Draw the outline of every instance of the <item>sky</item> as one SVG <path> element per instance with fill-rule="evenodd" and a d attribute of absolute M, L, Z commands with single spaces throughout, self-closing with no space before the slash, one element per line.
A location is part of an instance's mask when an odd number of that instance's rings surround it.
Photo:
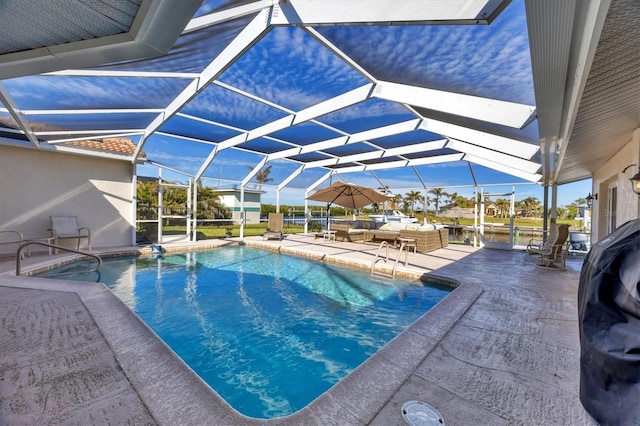
<path fill-rule="evenodd" d="M 370 80 L 323 46 L 300 27 L 276 27 L 261 39 L 164 125 L 146 141 L 143 149 L 148 158 L 167 167 L 162 174 L 165 180 L 183 181 L 197 173 L 215 146 L 200 140 L 222 141 L 366 84 Z M 535 104 L 523 0 L 513 0 L 491 25 L 373 26 L 330 26 L 314 28 L 319 34 L 348 55 L 376 79 L 531 105 Z M 188 85 L 190 79 L 68 76 L 33 76 L 8 80 L 4 83 L 21 110 L 91 109 L 96 108 L 164 108 Z M 303 145 L 415 118 L 411 112 L 399 104 L 374 98 L 317 118 L 317 123 L 309 122 L 243 144 L 240 149 L 226 149 L 219 152 L 203 174 L 204 185 L 228 187 L 240 182 L 264 156 L 248 150 L 266 153 L 270 150 L 286 148 L 288 142 Z M 542 201 L 543 193 L 540 185 L 521 185 L 526 181 L 474 164 L 472 173 L 467 162 L 452 162 L 419 167 L 343 174 L 331 178 L 377 188 L 387 185 L 395 195 L 435 187 L 472 197 L 474 178 L 486 193 L 510 193 L 516 183 L 516 200 L 534 196 Z M 199 73 L 248 22 L 246 18 L 182 36 L 168 55 L 154 59 L 106 65 L 99 69 L 117 71 L 137 70 Z M 157 116 L 157 112 L 63 115 L 52 113 L 26 117 L 45 126 L 79 131 L 99 125 L 99 130 L 118 132 L 146 127 Z M 281 192 L 281 204 L 303 205 L 304 190 L 326 174 L 326 169 L 307 169 Z M 264 203 L 276 204 L 275 187 L 299 167 L 299 163 L 276 159 L 272 164 L 271 183 L 262 186 Z M 371 141 L 390 149 L 405 144 L 439 140 L 441 136 L 421 130 Z M 558 205 L 565 205 L 587 195 L 592 183 L 588 180 L 558 187 Z M 520 131 L 512 131 L 514 138 L 535 143 L 538 138 L 536 121 Z M 365 143 L 332 148 L 332 154 L 343 156 L 369 149 Z M 150 165 L 138 166 L 138 176 L 158 176 L 157 167 Z M 204 14 L 224 3 L 219 0 L 206 0 L 198 14 Z M 265 100 L 260 102 L 230 90 L 229 86 Z M 313 153 L 300 160 L 316 159 Z M 329 179 L 318 187 L 329 185 Z M 141 138 L 132 136 L 135 143 Z"/>
<path fill-rule="evenodd" d="M 390 26 L 377 27 L 375 33 L 366 27 L 318 27 L 318 31 L 378 79 L 528 104 L 535 104 L 523 1 L 513 1 L 490 26 L 437 26 L 405 28 Z M 304 108 L 366 83 L 366 79 L 298 28 L 276 28 L 227 70 L 219 79 L 223 82 L 293 110 Z M 282 112 L 213 86 L 187 107 L 187 112 L 246 128 L 282 117 Z M 361 131 L 372 122 L 383 125 L 414 117 L 397 104 L 379 101 L 356 105 L 321 118 L 323 122 L 349 132 Z M 420 178 L 429 188 L 438 187 L 470 197 L 474 190 L 472 177 L 466 162 L 456 162 L 417 168 Z M 260 157 L 230 150 L 219 155 L 206 173 L 204 183 L 213 186 L 225 186 L 242 179 Z M 377 171 L 376 176 L 397 195 L 413 190 L 424 190 L 413 169 Z M 511 193 L 513 185 L 493 186 L 497 183 L 524 183 L 520 179 L 477 165 L 472 166 L 477 181 L 488 185 L 481 188 L 488 193 Z M 316 170 L 303 178 L 296 179 L 280 194 L 281 204 L 301 205 L 304 201 L 304 188 L 316 181 L 325 171 Z M 298 166 L 282 161 L 273 163 L 270 183 L 262 186 L 264 203 L 276 204 L 275 186 L 295 170 Z M 558 187 L 558 205 L 565 205 L 587 195 L 591 187 L 591 180 Z M 363 172 L 334 176 L 332 180 L 343 180 L 377 188 L 382 186 L 377 178 Z M 176 168 L 194 173 L 200 157 L 209 151 L 209 147 L 193 146 L 192 156 L 183 156 L 184 163 Z M 544 199 L 541 185 L 515 185 L 516 199 L 531 197 Z M 335 137 L 332 132 L 309 125 L 305 133 L 311 140 Z M 537 127 L 535 122 L 522 132 L 521 138 L 533 141 L 537 140 Z M 438 139 L 439 135 L 416 134 L 410 142 Z M 165 156 L 172 155 L 166 147 L 171 141 L 158 141 Z M 283 139 L 292 140 L 297 135 L 281 134 Z M 408 135 L 403 134 L 396 143 L 405 142 Z M 163 163 L 169 159 L 158 156 L 158 161 Z"/>

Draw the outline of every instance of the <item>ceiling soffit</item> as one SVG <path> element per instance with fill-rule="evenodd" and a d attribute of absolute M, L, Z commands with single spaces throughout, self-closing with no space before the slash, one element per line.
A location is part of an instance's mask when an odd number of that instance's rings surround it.
<path fill-rule="evenodd" d="M 611 2 L 580 103 L 568 146 L 558 176 L 558 183 L 575 181 L 589 177 L 631 140 L 633 131 L 640 127 L 640 26 L 637 21 L 640 14 L 640 2 L 633 0 L 617 0 Z"/>
<path fill-rule="evenodd" d="M 3 29 L 3 35 L 0 41 L 0 79 L 5 79 L 71 68 L 80 68 L 121 61 L 164 54 L 172 47 L 184 28 L 201 4 L 201 0 L 183 0 L 179 2 L 159 0 L 103 0 L 96 2 L 81 0 L 66 0 L 62 2 L 44 2 L 37 0 L 23 0 L 14 2 L 3 2 L 0 24 Z"/>

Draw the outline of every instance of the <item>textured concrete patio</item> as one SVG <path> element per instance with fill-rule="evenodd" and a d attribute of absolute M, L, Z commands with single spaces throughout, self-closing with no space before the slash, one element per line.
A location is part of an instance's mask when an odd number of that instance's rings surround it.
<path fill-rule="evenodd" d="M 576 297 L 581 258 L 570 258 L 564 271 L 536 269 L 534 259 L 519 251 L 477 250 L 467 246 L 451 246 L 428 254 L 409 254 L 407 267 L 402 254 L 397 273 L 410 276 L 434 275 L 436 281 L 451 280 L 460 284 L 454 292 L 347 377 L 304 409 L 288 417 L 268 421 L 246 418 L 233 410 L 183 364 L 126 306 L 101 285 L 15 277 L 15 259 L 0 259 L 0 424 L 118 423 L 201 424 L 352 424 L 405 425 L 400 408 L 405 401 L 420 400 L 437 408 L 447 424 L 596 424 L 581 406 L 578 396 L 579 350 Z M 288 236 L 283 241 L 246 238 L 245 243 L 333 262 L 370 266 L 378 245 L 327 241 L 306 236 Z M 37 268 L 55 259 L 48 256 L 26 257 L 23 268 Z M 398 253 L 390 250 L 390 264 L 376 263 L 379 269 L 389 272 Z M 222 240 L 197 245 L 202 246 L 225 244 Z M 178 244 L 164 248 L 179 249 Z"/>

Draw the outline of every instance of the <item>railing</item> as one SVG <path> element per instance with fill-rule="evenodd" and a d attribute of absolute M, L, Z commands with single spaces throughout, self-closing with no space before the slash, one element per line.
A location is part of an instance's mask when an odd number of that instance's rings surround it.
<path fill-rule="evenodd" d="M 99 262 L 95 268 L 86 272 L 93 272 L 98 270 L 102 264 L 102 260 L 100 256 L 90 253 L 72 249 L 66 247 L 43 242 L 39 241 L 30 241 L 20 245 L 17 250 L 16 255 L 16 276 L 21 276 L 21 263 L 22 253 L 23 249 L 30 245 L 34 244 L 56 249 L 57 250 L 62 250 L 94 258 Z"/>

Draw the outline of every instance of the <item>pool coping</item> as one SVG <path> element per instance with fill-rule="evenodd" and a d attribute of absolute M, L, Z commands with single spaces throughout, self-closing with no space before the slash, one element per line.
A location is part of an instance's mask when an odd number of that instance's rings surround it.
<path fill-rule="evenodd" d="M 463 283 L 448 277 L 429 273 L 420 275 L 420 279 L 458 286 L 453 291 L 404 331 L 395 337 L 346 377 L 319 396 L 306 407 L 287 416 L 270 419 L 258 419 L 245 416 L 234 409 L 181 360 L 146 324 L 103 284 L 7 276 L 3 277 L 4 286 L 27 289 L 69 292 L 77 294 L 112 350 L 129 381 L 156 421 L 162 424 L 193 423 L 258 425 L 256 424 L 336 424 L 338 418 L 340 423 L 369 423 L 455 324 L 484 291 L 481 287 L 472 283 Z M 309 257 L 321 257 L 323 261 L 355 264 L 362 267 L 362 263 L 350 262 L 327 255 Z M 298 248 L 278 251 L 304 255 Z M 268 248 L 259 243 L 246 245 Z M 213 247 L 199 247 L 193 250 L 207 249 Z M 127 254 L 142 252 L 134 250 Z"/>

